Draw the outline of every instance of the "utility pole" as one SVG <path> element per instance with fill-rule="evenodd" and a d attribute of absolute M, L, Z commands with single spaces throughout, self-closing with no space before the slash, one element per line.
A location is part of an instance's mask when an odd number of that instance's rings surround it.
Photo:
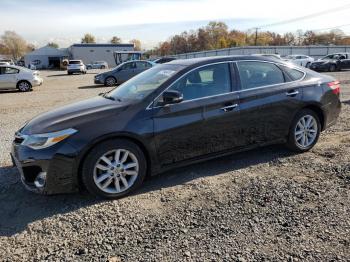
<path fill-rule="evenodd" d="M 261 29 L 257 27 L 256 29 L 255 27 L 255 46 L 257 46 L 258 34 L 258 30 Z"/>

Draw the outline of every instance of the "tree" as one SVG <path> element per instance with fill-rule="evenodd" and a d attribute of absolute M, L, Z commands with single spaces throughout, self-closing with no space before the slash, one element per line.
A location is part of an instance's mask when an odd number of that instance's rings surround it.
<path fill-rule="evenodd" d="M 134 44 L 134 50 L 137 51 L 141 51 L 141 41 L 137 39 L 133 39 L 129 41 L 129 43 Z"/>
<path fill-rule="evenodd" d="M 57 43 L 53 42 L 49 42 L 47 45 L 47 46 L 58 49 L 59 47 L 59 45 Z"/>
<path fill-rule="evenodd" d="M 81 40 L 81 43 L 96 43 L 95 38 L 92 34 L 88 33 L 87 32 Z"/>
<path fill-rule="evenodd" d="M 28 50 L 26 41 L 14 31 L 5 31 L 5 33 L 1 36 L 1 40 L 3 47 L 4 45 L 3 49 L 7 50 L 7 53 L 11 55 L 13 59 L 17 59 L 23 56 Z"/>
<path fill-rule="evenodd" d="M 120 44 L 122 41 L 122 39 L 116 36 L 113 36 L 111 40 L 110 41 L 111 44 Z"/>

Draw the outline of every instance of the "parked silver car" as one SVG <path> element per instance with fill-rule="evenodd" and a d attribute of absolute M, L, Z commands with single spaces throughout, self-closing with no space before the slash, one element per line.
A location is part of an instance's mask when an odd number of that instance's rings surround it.
<path fill-rule="evenodd" d="M 94 69 L 107 69 L 108 67 L 108 63 L 104 61 L 97 61 L 90 64 L 87 64 L 86 67 L 87 70 Z"/>
<path fill-rule="evenodd" d="M 67 67 L 67 71 L 68 75 L 70 75 L 74 73 L 86 74 L 86 68 L 82 60 L 69 60 L 68 66 Z"/>
<path fill-rule="evenodd" d="M 130 79 L 136 75 L 156 65 L 158 65 L 157 64 L 150 61 L 136 60 L 132 61 L 125 62 L 114 68 L 113 70 L 96 75 L 94 79 L 94 83 L 97 84 L 103 84 L 106 86 L 112 86 L 123 83 L 124 82 Z"/>
<path fill-rule="evenodd" d="M 33 71 L 26 68 L 17 66 L 9 65 L 0 65 L 0 89 L 17 89 L 22 92 L 31 91 L 32 87 L 42 85 L 43 79 L 39 75 L 38 71 Z"/>

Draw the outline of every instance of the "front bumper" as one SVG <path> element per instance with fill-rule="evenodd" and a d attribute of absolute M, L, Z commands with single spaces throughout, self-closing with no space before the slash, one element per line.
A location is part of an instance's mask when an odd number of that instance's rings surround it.
<path fill-rule="evenodd" d="M 36 86 L 41 86 L 43 83 L 43 79 L 38 77 L 34 79 L 31 83 L 33 87 Z"/>
<path fill-rule="evenodd" d="M 311 64 L 310 67 L 310 69 L 317 71 L 325 71 L 329 69 L 329 64 Z"/>
<path fill-rule="evenodd" d="M 47 194 L 67 193 L 76 192 L 79 190 L 78 185 L 77 171 L 75 159 L 75 149 L 67 143 L 60 145 L 56 145 L 51 148 L 39 150 L 34 150 L 26 146 L 24 146 L 14 141 L 12 145 L 11 156 L 14 166 L 18 169 L 21 176 L 21 180 L 26 189 L 36 193 Z M 46 174 L 46 181 L 44 186 L 39 188 L 34 183 L 37 176 L 42 172 Z"/>
<path fill-rule="evenodd" d="M 104 79 L 100 78 L 96 79 L 95 77 L 94 79 L 94 83 L 97 84 L 104 84 Z"/>

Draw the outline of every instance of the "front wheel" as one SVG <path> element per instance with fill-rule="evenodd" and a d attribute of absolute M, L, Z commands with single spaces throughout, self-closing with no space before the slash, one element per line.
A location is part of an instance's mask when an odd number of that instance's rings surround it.
<path fill-rule="evenodd" d="M 290 128 L 289 133 L 287 145 L 291 150 L 298 152 L 305 152 L 309 150 L 317 143 L 321 130 L 321 126 L 319 118 L 315 112 L 311 110 L 307 109 L 303 109 L 296 115 L 294 119 Z"/>
<path fill-rule="evenodd" d="M 117 82 L 115 78 L 113 77 L 107 77 L 105 81 L 105 86 L 111 87 L 109 86 L 115 86 Z"/>
<path fill-rule="evenodd" d="M 32 89 L 32 85 L 27 81 L 20 81 L 17 85 L 18 90 L 22 92 L 27 92 L 31 90 Z"/>
<path fill-rule="evenodd" d="M 116 139 L 104 142 L 96 146 L 85 159 L 82 170 L 82 181 L 89 192 L 96 196 L 97 196 L 109 199 L 115 199 L 123 197 L 133 191 L 141 185 L 146 175 L 147 166 L 145 157 L 141 149 L 135 144 L 127 140 Z"/>

